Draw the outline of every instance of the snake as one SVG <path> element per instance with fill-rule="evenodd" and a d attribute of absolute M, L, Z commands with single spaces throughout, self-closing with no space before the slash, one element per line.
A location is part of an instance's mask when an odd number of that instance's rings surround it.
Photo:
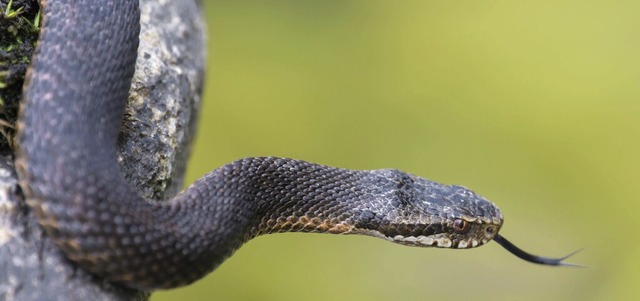
<path fill-rule="evenodd" d="M 355 170 L 331 167 L 295 159 L 271 157 L 244 158 L 222 166 L 205 175 L 170 200 L 159 202 L 144 199 L 122 175 L 117 163 L 118 139 L 137 55 L 140 15 L 138 0 L 48 0 L 41 2 L 42 27 L 37 47 L 27 75 L 17 124 L 15 164 L 26 202 L 47 235 L 72 263 L 99 277 L 123 286 L 141 289 L 167 289 L 190 284 L 211 272 L 246 242 L 259 235 L 284 232 L 305 232 L 367 235 L 410 246 L 462 249 L 477 247 L 495 241 L 520 258 L 543 265 L 569 265 L 564 259 L 536 256 L 523 251 L 498 234 L 505 218 L 494 203 L 462 186 L 441 184 L 397 169 Z"/>

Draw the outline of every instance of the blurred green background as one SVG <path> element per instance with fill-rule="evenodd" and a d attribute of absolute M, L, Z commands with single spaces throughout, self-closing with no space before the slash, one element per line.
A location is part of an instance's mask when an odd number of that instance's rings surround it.
<path fill-rule="evenodd" d="M 467 186 L 498 204 L 506 218 L 501 233 L 523 248 L 539 255 L 560 256 L 582 247 L 586 248 L 570 260 L 589 268 L 549 268 L 520 261 L 493 242 L 478 249 L 458 250 L 410 248 L 367 237 L 308 234 L 277 234 L 253 239 L 209 276 L 189 287 L 155 294 L 151 300 L 631 300 L 640 295 L 639 183 L 640 111 L 640 1 L 396 1 L 292 0 L 288 1 L 205 1 L 205 18 L 208 23 L 208 74 L 199 131 L 189 170 L 188 183 L 219 166 L 242 157 L 271 155 L 297 158 L 352 169 L 398 168 L 441 182 Z"/>

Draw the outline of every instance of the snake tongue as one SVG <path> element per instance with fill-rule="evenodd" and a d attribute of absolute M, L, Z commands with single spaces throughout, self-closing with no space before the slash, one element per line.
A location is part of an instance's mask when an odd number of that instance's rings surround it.
<path fill-rule="evenodd" d="M 519 248 L 502 236 L 497 234 L 493 239 L 495 241 L 511 253 L 520 258 L 526 261 L 534 263 L 543 265 L 558 266 L 564 266 L 583 267 L 583 266 L 570 263 L 564 262 L 565 259 L 577 253 L 582 250 L 577 250 L 565 256 L 558 258 L 552 258 L 539 256 L 531 254 Z"/>

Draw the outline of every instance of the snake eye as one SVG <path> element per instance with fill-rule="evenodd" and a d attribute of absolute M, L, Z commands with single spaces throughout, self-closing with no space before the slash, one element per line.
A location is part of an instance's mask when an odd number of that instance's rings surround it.
<path fill-rule="evenodd" d="M 457 233 L 459 234 L 463 234 L 469 231 L 470 227 L 470 223 L 464 220 L 460 219 L 456 219 L 454 222 L 453 226 L 453 230 Z"/>

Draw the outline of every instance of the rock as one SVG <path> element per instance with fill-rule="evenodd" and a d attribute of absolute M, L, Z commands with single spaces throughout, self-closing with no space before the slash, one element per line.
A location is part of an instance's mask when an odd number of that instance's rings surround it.
<path fill-rule="evenodd" d="M 140 0 L 142 27 L 140 49 L 123 129 L 120 139 L 120 164 L 124 174 L 139 190 L 147 198 L 158 200 L 169 198 L 180 190 L 192 138 L 195 130 L 204 74 L 204 28 L 199 9 L 194 0 Z M 25 204 L 15 173 L 12 156 L 0 157 L 0 300 L 146 300 L 151 293 L 119 287 L 87 273 L 67 260 L 41 229 Z"/>

